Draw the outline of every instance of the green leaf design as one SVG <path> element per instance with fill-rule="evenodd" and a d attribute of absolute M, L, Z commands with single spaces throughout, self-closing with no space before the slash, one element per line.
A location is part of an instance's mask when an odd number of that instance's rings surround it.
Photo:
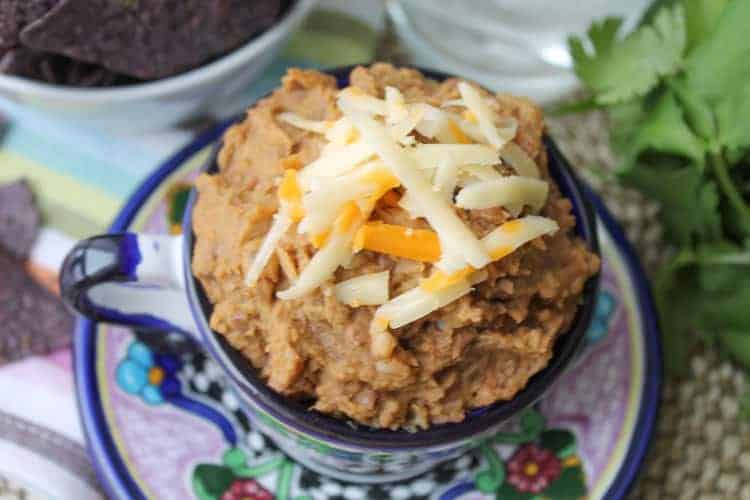
<path fill-rule="evenodd" d="M 495 496 L 496 500 L 530 500 L 535 498 L 534 494 L 524 492 L 520 492 L 511 485 L 507 483 L 504 483 L 501 488 L 497 490 Z"/>
<path fill-rule="evenodd" d="M 540 444 L 542 447 L 554 452 L 561 460 L 576 453 L 577 448 L 576 441 L 574 434 L 570 431 L 562 429 L 551 429 L 543 432 L 540 437 Z"/>
<path fill-rule="evenodd" d="M 580 466 L 563 468 L 560 476 L 553 482 L 542 492 L 541 497 L 553 500 L 577 500 L 586 495 L 586 488 L 583 470 Z"/>
<path fill-rule="evenodd" d="M 520 424 L 522 431 L 528 436 L 538 436 L 544 428 L 546 424 L 546 419 L 541 413 L 533 409 L 529 409 L 520 417 Z"/>
<path fill-rule="evenodd" d="M 505 466 L 495 450 L 491 445 L 483 444 L 480 449 L 481 452 L 487 462 L 487 467 L 475 475 L 475 484 L 477 489 L 484 493 L 491 493 L 499 488 L 503 483 L 505 479 Z"/>
<path fill-rule="evenodd" d="M 217 500 L 230 486 L 235 478 L 234 474 L 229 467 L 210 464 L 200 464 L 193 470 L 192 482 L 193 490 L 197 498 L 201 500 Z"/>
<path fill-rule="evenodd" d="M 492 442 L 507 444 L 521 444 L 536 440 L 546 424 L 545 418 L 539 412 L 532 408 L 525 411 L 520 418 L 520 432 L 499 432 L 488 440 Z"/>
<path fill-rule="evenodd" d="M 223 456 L 222 459 L 223 464 L 231 468 L 231 469 L 235 469 L 244 466 L 246 462 L 246 458 L 245 454 L 241 449 L 237 447 L 233 447 L 226 451 Z"/>
<path fill-rule="evenodd" d="M 182 223 L 191 188 L 189 185 L 178 185 L 173 188 L 171 195 L 168 216 L 168 220 L 171 225 Z"/>

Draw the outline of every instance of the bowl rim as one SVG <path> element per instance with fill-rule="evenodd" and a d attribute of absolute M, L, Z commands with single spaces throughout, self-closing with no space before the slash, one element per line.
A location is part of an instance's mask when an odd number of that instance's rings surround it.
<path fill-rule="evenodd" d="M 293 0 L 280 20 L 238 47 L 212 61 L 176 75 L 157 80 L 111 87 L 78 87 L 54 84 L 19 76 L 0 74 L 0 90 L 31 95 L 36 98 L 63 99 L 85 102 L 95 102 L 103 100 L 120 101 L 135 99 L 154 98 L 166 96 L 210 82 L 225 73 L 243 64 L 261 54 L 280 41 L 300 24 L 318 0 Z"/>
<path fill-rule="evenodd" d="M 414 432 L 374 428 L 362 425 L 353 425 L 351 421 L 309 410 L 303 405 L 271 389 L 257 374 L 251 364 L 220 335 L 211 329 L 207 320 L 211 306 L 191 268 L 195 236 L 192 230 L 192 211 L 197 198 L 197 190 L 192 188 L 186 209 L 183 224 L 183 269 L 189 304 L 204 344 L 223 369 L 242 390 L 253 405 L 297 432 L 335 446 L 358 451 L 377 452 L 392 452 L 442 448 L 485 435 L 538 400 L 576 357 L 581 347 L 593 313 L 600 279 L 600 272 L 588 279 L 583 292 L 584 301 L 579 307 L 569 329 L 556 340 L 554 354 L 547 366 L 531 377 L 525 386 L 510 400 L 497 402 L 482 408 L 471 410 L 463 422 L 434 425 L 427 429 Z M 548 154 L 550 173 L 565 196 L 571 200 L 576 221 L 576 232 L 596 255 L 600 255 L 594 207 L 586 197 L 583 185 L 551 139 L 545 135 L 544 142 Z M 336 77 L 340 86 L 348 82 L 349 73 L 355 66 L 347 66 L 323 71 Z M 216 158 L 221 145 L 219 140 L 200 172 L 209 172 L 216 168 Z M 426 76 L 440 81 L 452 76 L 438 71 L 411 66 L 399 65 L 416 69 Z M 238 121 L 237 117 L 224 122 L 227 127 Z"/>

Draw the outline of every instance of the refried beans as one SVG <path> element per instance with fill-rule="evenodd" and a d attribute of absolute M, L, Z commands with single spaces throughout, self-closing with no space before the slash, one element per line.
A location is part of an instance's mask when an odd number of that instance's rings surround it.
<path fill-rule="evenodd" d="M 541 109 L 526 99 L 479 90 L 500 117 L 514 117 L 519 125 L 513 141 L 533 159 L 550 187 L 548 197 L 538 215 L 554 220 L 559 226 L 557 233 L 537 238 L 485 267 L 488 276 L 468 294 L 407 325 L 391 330 L 398 343 L 387 359 L 371 354 L 370 329 L 376 306 L 351 307 L 338 301 L 333 291 L 334 284 L 363 274 L 389 271 L 389 294 L 392 298 L 415 287 L 430 274 L 432 264 L 363 249 L 318 288 L 303 297 L 280 301 L 275 294 L 289 287 L 317 251 L 308 237 L 293 229 L 284 234 L 254 287 L 246 284 L 245 275 L 279 207 L 277 192 L 281 177 L 288 168 L 298 168 L 315 160 L 327 142 L 325 137 L 277 119 L 280 112 L 292 112 L 311 121 L 334 121 L 342 116 L 336 102 L 338 90 L 334 77 L 311 70 L 289 69 L 278 90 L 249 109 L 244 120 L 227 130 L 218 159 L 219 172 L 197 179 L 198 200 L 192 217 L 196 239 L 192 268 L 214 306 L 209 325 L 245 356 L 271 388 L 286 396 L 310 403 L 315 410 L 378 428 L 426 429 L 433 424 L 460 422 L 468 410 L 513 398 L 551 358 L 556 337 L 566 331 L 573 319 L 586 281 L 599 270 L 599 260 L 574 233 L 575 220 L 569 200 L 563 197 L 547 173 L 547 160 L 542 141 L 544 125 Z M 423 102 L 439 108 L 460 98 L 456 78 L 437 83 L 413 69 L 399 69 L 385 63 L 353 69 L 349 83 L 365 93 L 382 99 L 387 85 L 400 90 L 406 103 Z M 479 239 L 514 216 L 503 207 L 470 210 L 454 208 L 461 219 Z M 376 204 L 370 219 L 415 229 L 431 229 L 425 218 L 415 218 L 386 196 Z M 513 169 L 498 162 L 498 172 L 506 176 Z M 431 142 L 414 130 L 416 142 Z"/>

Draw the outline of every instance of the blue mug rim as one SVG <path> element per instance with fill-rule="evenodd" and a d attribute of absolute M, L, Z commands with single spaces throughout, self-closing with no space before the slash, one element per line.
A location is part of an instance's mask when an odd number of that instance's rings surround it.
<path fill-rule="evenodd" d="M 576 357 L 581 347 L 593 314 L 600 278 L 599 273 L 589 279 L 584 287 L 583 300 L 568 330 L 557 337 L 553 356 L 548 365 L 530 379 L 525 387 L 510 400 L 502 401 L 470 411 L 462 422 L 434 425 L 427 429 L 414 432 L 373 428 L 311 410 L 304 405 L 273 390 L 262 380 L 247 359 L 207 325 L 213 308 L 191 270 L 195 235 L 192 230 L 192 212 L 198 193 L 192 188 L 186 208 L 183 229 L 184 241 L 183 266 L 188 297 L 191 309 L 206 348 L 257 408 L 297 432 L 336 446 L 364 451 L 385 453 L 450 446 L 486 434 L 533 404 L 545 393 Z M 576 219 L 576 232 L 594 253 L 600 255 L 594 207 L 584 194 L 585 189 L 570 165 L 550 138 L 545 135 L 544 142 L 548 156 L 548 167 L 551 175 L 564 195 L 571 201 Z M 322 71 L 335 77 L 340 87 L 348 85 L 349 73 L 357 66 L 347 66 Z M 201 172 L 210 173 L 217 169 L 216 161 L 222 142 L 218 141 Z M 426 76 L 439 81 L 453 77 L 438 71 L 403 65 L 418 70 Z M 243 119 L 243 115 L 226 121 L 226 127 Z"/>

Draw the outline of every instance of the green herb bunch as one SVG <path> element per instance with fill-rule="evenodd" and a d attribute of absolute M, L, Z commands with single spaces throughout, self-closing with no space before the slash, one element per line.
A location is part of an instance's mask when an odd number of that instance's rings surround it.
<path fill-rule="evenodd" d="M 745 367 L 750 368 L 750 0 L 675 0 L 660 3 L 648 13 L 638 30 L 625 37 L 619 36 L 622 20 L 612 17 L 591 25 L 585 40 L 574 36 L 568 42 L 577 75 L 592 94 L 589 104 L 606 109 L 611 123 L 611 143 L 621 159 L 617 174 L 621 179 L 661 203 L 661 216 L 668 239 L 677 252 L 658 272 L 654 287 L 664 337 L 666 366 L 673 370 L 685 369 L 688 353 L 699 339 L 717 345 Z"/>

